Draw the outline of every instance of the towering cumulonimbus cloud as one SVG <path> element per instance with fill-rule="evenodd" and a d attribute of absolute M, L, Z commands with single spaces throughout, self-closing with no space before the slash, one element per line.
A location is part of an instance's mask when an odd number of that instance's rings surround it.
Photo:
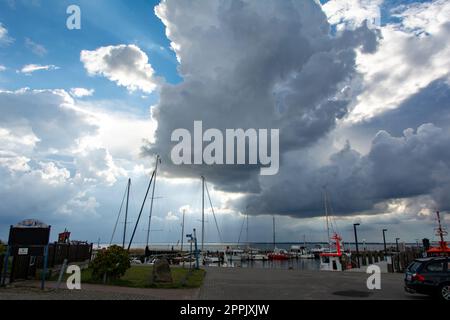
<path fill-rule="evenodd" d="M 437 0 L 429 4 L 417 4 L 392 9 L 400 20 L 377 26 L 364 21 L 373 16 L 375 7 L 365 8 L 354 17 L 344 12 L 334 15 L 332 0 L 326 9 L 312 1 L 195 1 L 188 5 L 168 0 L 162 2 L 155 11 L 166 26 L 166 32 L 179 61 L 179 71 L 184 80 L 179 85 L 162 85 L 160 102 L 153 111 L 153 117 L 158 122 L 155 143 L 145 147 L 148 154 L 160 154 L 165 162 L 166 175 L 196 177 L 204 174 L 220 191 L 241 192 L 246 195 L 228 205 L 235 210 L 244 210 L 252 214 L 280 214 L 304 218 L 323 214 L 324 187 L 332 200 L 333 213 L 339 215 L 379 213 L 394 210 L 388 207 L 394 202 L 399 212 L 399 203 L 407 200 L 409 208 L 420 208 L 423 204 L 415 203 L 427 199 L 427 207 L 448 208 L 450 155 L 444 150 L 450 136 L 449 127 L 443 119 L 448 119 L 449 68 L 446 65 L 448 45 L 442 42 L 449 24 L 442 20 L 442 15 L 433 12 L 446 12 L 448 6 L 445 1 Z M 257 166 L 171 166 L 170 151 L 173 145 L 170 140 L 172 131 L 178 128 L 192 129 L 194 120 L 202 120 L 205 128 L 280 128 L 280 174 L 271 177 L 260 177 Z M 410 27 L 419 24 L 424 33 Z M 423 17 L 420 21 L 412 20 L 414 16 Z M 330 26 L 329 21 L 342 24 Z M 346 20 L 342 20 L 339 14 L 345 14 Z"/>
<path fill-rule="evenodd" d="M 354 76 L 356 51 L 373 52 L 377 46 L 377 33 L 364 25 L 335 37 L 330 35 L 330 26 L 319 4 L 312 1 L 237 1 L 231 0 L 182 2 L 167 0 L 157 6 L 155 11 L 166 27 L 166 32 L 179 61 L 179 72 L 184 81 L 176 85 L 164 84 L 160 92 L 160 102 L 153 111 L 153 117 L 158 123 L 155 143 L 146 147 L 148 153 L 161 155 L 166 164 L 167 175 L 194 177 L 204 174 L 220 189 L 235 192 L 258 192 L 261 190 L 258 166 L 171 166 L 170 151 L 173 146 L 171 135 L 174 130 L 180 128 L 192 130 L 194 121 L 201 120 L 204 128 L 216 128 L 220 130 L 240 128 L 271 129 L 280 129 L 280 150 L 282 163 L 285 154 L 308 146 L 322 137 L 335 126 L 336 120 L 346 115 L 349 98 L 347 86 Z"/>

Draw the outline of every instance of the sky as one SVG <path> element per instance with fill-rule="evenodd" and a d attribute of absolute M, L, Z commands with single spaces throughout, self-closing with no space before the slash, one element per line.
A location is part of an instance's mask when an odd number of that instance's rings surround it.
<path fill-rule="evenodd" d="M 369 242 L 382 242 L 382 229 L 388 229 L 387 240 L 394 243 L 396 237 L 409 243 L 426 237 L 434 240 L 435 210 L 441 210 L 446 226 L 450 220 L 450 84 L 450 2 L 443 0 L 424 1 L 404 0 L 255 1 L 251 0 L 174 1 L 126 0 L 71 1 L 59 0 L 0 0 L 0 224 L 0 239 L 7 239 L 9 227 L 24 219 L 39 219 L 52 226 L 52 240 L 65 228 L 71 230 L 73 239 L 109 243 L 128 179 L 132 179 L 127 240 L 136 221 L 157 154 L 162 158 L 157 180 L 150 236 L 151 243 L 176 242 L 180 240 L 182 211 L 186 213 L 186 230 L 201 229 L 201 175 L 205 175 L 220 232 L 219 236 L 210 205 L 206 209 L 205 238 L 208 242 L 238 242 L 245 216 L 249 214 L 249 241 L 272 242 L 272 216 L 276 216 L 276 241 L 326 241 L 324 194 L 326 189 L 328 209 L 337 230 L 347 242 L 353 241 L 353 223 L 360 222 L 359 237 Z M 275 176 L 260 176 L 259 166 L 175 165 L 171 160 L 171 133 L 178 128 L 191 129 L 199 119 L 205 128 L 264 128 L 280 130 L 280 170 Z M 68 30 L 66 22 L 70 15 L 66 11 L 71 4 L 80 7 L 81 29 Z M 134 242 L 145 243 L 150 207 L 146 203 Z M 122 212 L 113 242 L 120 242 L 124 225 Z"/>

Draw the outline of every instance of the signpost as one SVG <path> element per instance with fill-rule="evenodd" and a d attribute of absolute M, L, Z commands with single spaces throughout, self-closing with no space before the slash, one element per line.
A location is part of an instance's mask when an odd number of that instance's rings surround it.
<path fill-rule="evenodd" d="M 19 248 L 18 251 L 18 255 L 28 255 L 28 248 Z"/>

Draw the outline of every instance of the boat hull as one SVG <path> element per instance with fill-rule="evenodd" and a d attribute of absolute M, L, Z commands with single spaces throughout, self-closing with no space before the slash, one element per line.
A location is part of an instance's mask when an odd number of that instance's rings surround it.
<path fill-rule="evenodd" d="M 283 260 L 287 260 L 290 258 L 286 255 L 282 254 L 269 254 L 268 257 L 269 260 L 279 260 L 279 261 Z"/>

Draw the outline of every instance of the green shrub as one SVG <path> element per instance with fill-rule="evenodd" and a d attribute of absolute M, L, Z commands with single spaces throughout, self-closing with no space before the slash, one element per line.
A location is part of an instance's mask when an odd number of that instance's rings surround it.
<path fill-rule="evenodd" d="M 129 256 L 127 251 L 121 247 L 114 245 L 105 250 L 102 250 L 98 252 L 95 258 L 91 263 L 90 266 L 92 269 L 92 274 L 93 278 L 100 280 L 105 278 L 105 274 L 107 279 L 117 279 L 123 276 L 130 267 L 130 263 Z"/>
<path fill-rule="evenodd" d="M 0 241 L 0 255 L 6 252 L 6 245 L 2 243 L 4 242 Z"/>

